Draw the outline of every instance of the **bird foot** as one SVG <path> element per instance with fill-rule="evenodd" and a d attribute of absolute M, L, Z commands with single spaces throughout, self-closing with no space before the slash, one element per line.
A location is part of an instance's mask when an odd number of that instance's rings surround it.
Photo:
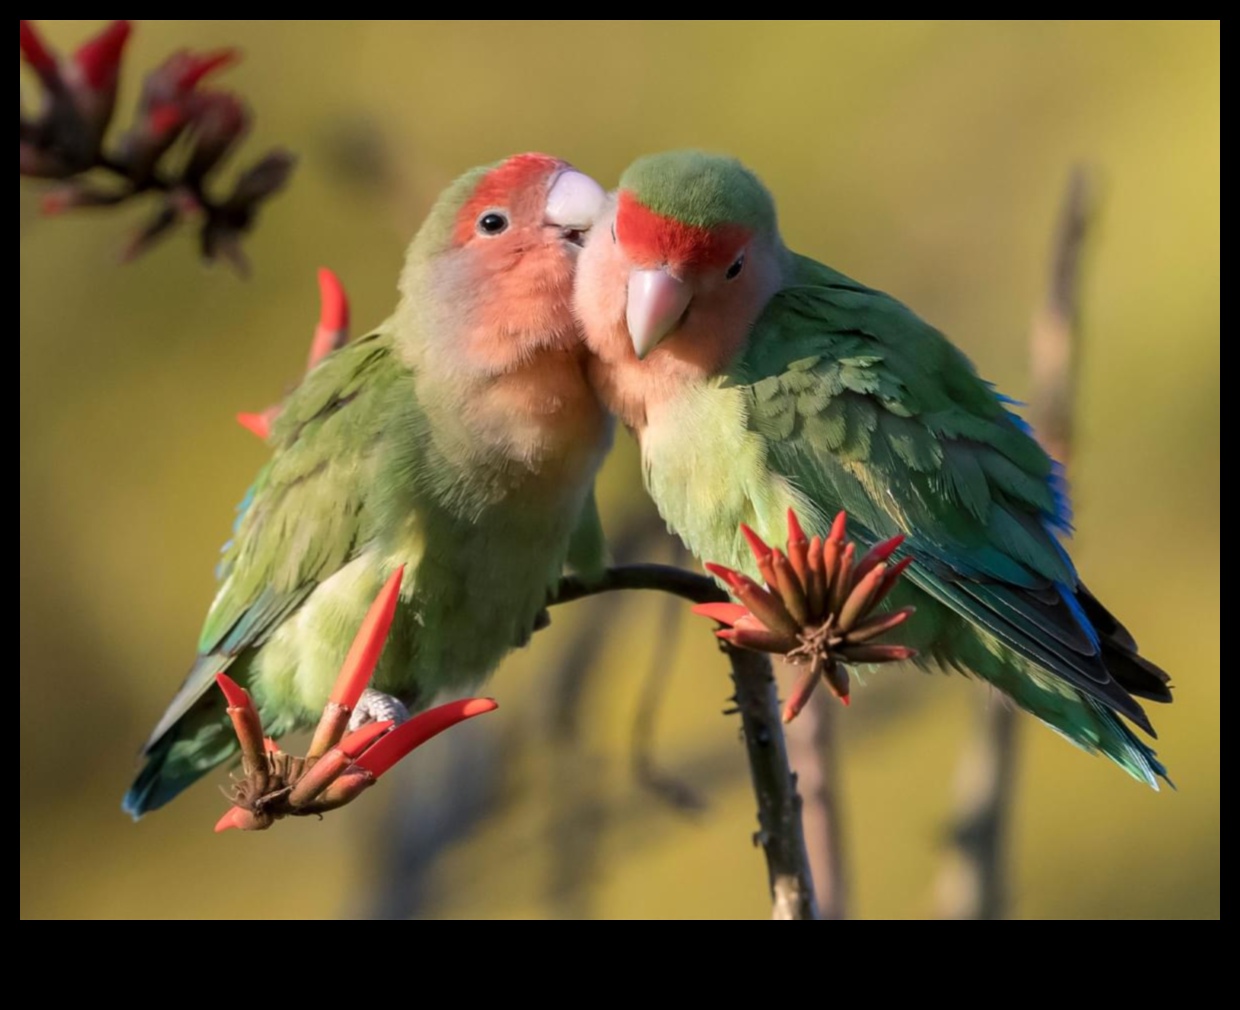
<path fill-rule="evenodd" d="M 386 721 L 398 726 L 411 718 L 407 706 L 398 698 L 369 687 L 364 690 L 348 720 L 347 728 L 351 732 L 369 724 Z"/>

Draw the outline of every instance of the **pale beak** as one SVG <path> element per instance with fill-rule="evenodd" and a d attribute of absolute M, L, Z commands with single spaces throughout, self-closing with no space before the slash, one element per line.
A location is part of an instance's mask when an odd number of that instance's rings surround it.
<path fill-rule="evenodd" d="M 547 194 L 545 217 L 547 224 L 560 228 L 567 239 L 580 245 L 584 235 L 603 211 L 606 201 L 606 193 L 600 185 L 587 175 L 572 169 L 565 169 L 553 182 Z"/>
<path fill-rule="evenodd" d="M 629 277 L 626 318 L 628 328 L 637 358 L 641 361 L 676 328 L 687 310 L 693 294 L 687 284 L 672 276 L 664 269 L 633 270 Z"/>

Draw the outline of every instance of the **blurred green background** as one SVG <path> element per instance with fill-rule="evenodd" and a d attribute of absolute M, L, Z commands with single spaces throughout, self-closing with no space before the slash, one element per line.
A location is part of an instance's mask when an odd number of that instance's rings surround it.
<path fill-rule="evenodd" d="M 341 816 L 282 824 L 268 835 L 212 835 L 222 773 L 136 826 L 118 810 L 140 744 L 184 672 L 212 589 L 216 551 L 264 450 L 231 416 L 270 403 L 299 372 L 316 315 L 314 268 L 331 265 L 351 290 L 357 329 L 382 319 L 391 306 L 403 248 L 437 189 L 466 167 L 524 149 L 554 151 L 609 184 L 636 154 L 689 144 L 734 152 L 762 174 L 777 196 L 788 243 L 900 297 L 951 334 L 1010 395 L 1027 391 L 1026 332 L 1044 287 L 1056 209 L 1071 164 L 1083 158 L 1100 171 L 1104 197 L 1085 275 L 1079 433 L 1073 469 L 1078 531 L 1074 552 L 1087 581 L 1176 679 L 1177 704 L 1153 712 L 1177 791 L 1152 792 L 1025 721 L 1013 839 L 1013 914 L 1030 918 L 1211 918 L 1219 916 L 1219 646 L 1220 28 L 1218 22 L 359 22 L 139 21 L 119 108 L 131 108 L 139 75 L 175 47 L 244 46 L 246 61 L 219 81 L 244 93 L 258 116 L 248 155 L 282 142 L 301 154 L 300 168 L 246 245 L 256 268 L 249 283 L 199 265 L 185 235 L 123 269 L 113 256 L 141 211 L 39 219 L 36 186 L 21 183 L 21 916 L 27 918 L 172 917 L 764 917 L 768 912 L 762 856 L 749 845 L 755 818 L 735 719 L 721 717 L 728 680 L 706 629 L 683 620 L 675 639 L 660 644 L 661 600 L 589 603 L 566 610 L 492 681 L 503 708 L 420 751 L 403 773 Z M 931 914 L 955 765 L 983 690 L 959 677 L 925 677 L 900 667 L 872 678 L 837 721 L 857 915 L 916 918 Z M 668 698 L 658 718 L 658 758 L 703 797 L 707 808 L 689 817 L 637 787 L 630 772 L 631 729 L 641 683 L 656 648 L 664 650 Z M 652 528 L 631 440 L 623 435 L 602 479 L 606 521 L 648 556 L 668 557 L 670 541 L 631 532 Z M 39 22 L 54 45 L 73 46 L 99 22 Z"/>

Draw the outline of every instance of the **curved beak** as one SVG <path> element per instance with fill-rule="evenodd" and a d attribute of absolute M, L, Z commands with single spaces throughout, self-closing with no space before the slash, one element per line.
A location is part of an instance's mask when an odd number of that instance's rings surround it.
<path fill-rule="evenodd" d="M 560 228 L 565 238 L 579 246 L 585 234 L 603 211 L 606 203 L 606 193 L 600 185 L 587 175 L 573 169 L 566 169 L 555 178 L 547 193 L 545 219 L 548 224 Z"/>
<path fill-rule="evenodd" d="M 637 358 L 642 360 L 677 327 L 688 308 L 693 292 L 684 282 L 674 277 L 664 269 L 639 269 L 632 272 L 629 277 L 626 316 L 626 321 Z"/>

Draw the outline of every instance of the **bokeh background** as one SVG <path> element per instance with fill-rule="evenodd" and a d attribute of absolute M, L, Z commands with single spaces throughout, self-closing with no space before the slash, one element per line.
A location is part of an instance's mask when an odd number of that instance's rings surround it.
<path fill-rule="evenodd" d="M 21 301 L 21 915 L 26 918 L 171 917 L 764 917 L 768 911 L 762 856 L 749 845 L 755 817 L 735 721 L 720 715 L 729 686 L 709 634 L 686 619 L 668 636 L 659 599 L 575 605 L 504 666 L 491 686 L 503 709 L 437 741 L 345 815 L 282 824 L 270 834 L 213 836 L 222 773 L 136 826 L 118 811 L 139 745 L 186 669 L 233 510 L 265 451 L 231 416 L 272 402 L 299 372 L 316 315 L 314 268 L 329 264 L 348 284 L 359 328 L 388 313 L 403 249 L 435 192 L 462 169 L 522 149 L 555 151 L 608 183 L 639 153 L 687 144 L 735 152 L 760 172 L 777 195 L 789 244 L 898 295 L 957 339 L 987 376 L 1018 398 L 1027 388 L 1026 332 L 1044 285 L 1057 206 L 1071 164 L 1086 159 L 1104 186 L 1083 287 L 1084 353 L 1076 459 L 1077 559 L 1089 583 L 1176 678 L 1177 704 L 1155 712 L 1164 758 L 1180 789 L 1155 794 L 1029 722 L 1023 731 L 1012 846 L 1014 915 L 1031 918 L 1211 918 L 1219 916 L 1219 512 L 1220 30 L 1218 22 L 356 22 L 139 21 L 120 108 L 133 101 L 137 76 L 175 47 L 244 46 L 246 61 L 220 81 L 244 93 L 259 117 L 248 151 L 284 142 L 301 154 L 300 168 L 247 244 L 256 268 L 250 282 L 201 267 L 184 235 L 130 267 L 114 258 L 138 213 L 39 218 L 36 185 L 19 185 Z M 837 724 L 856 914 L 870 918 L 931 915 L 957 756 L 971 729 L 982 689 L 964 680 L 894 669 L 872 678 Z M 624 435 L 602 478 L 605 519 L 628 557 L 668 558 L 671 547 L 642 496 L 635 450 Z M 631 774 L 632 723 L 655 653 L 668 683 L 656 724 L 658 761 L 693 789 L 705 808 L 686 815 L 639 787 Z M 40 22 L 52 43 L 73 46 L 99 22 Z"/>

